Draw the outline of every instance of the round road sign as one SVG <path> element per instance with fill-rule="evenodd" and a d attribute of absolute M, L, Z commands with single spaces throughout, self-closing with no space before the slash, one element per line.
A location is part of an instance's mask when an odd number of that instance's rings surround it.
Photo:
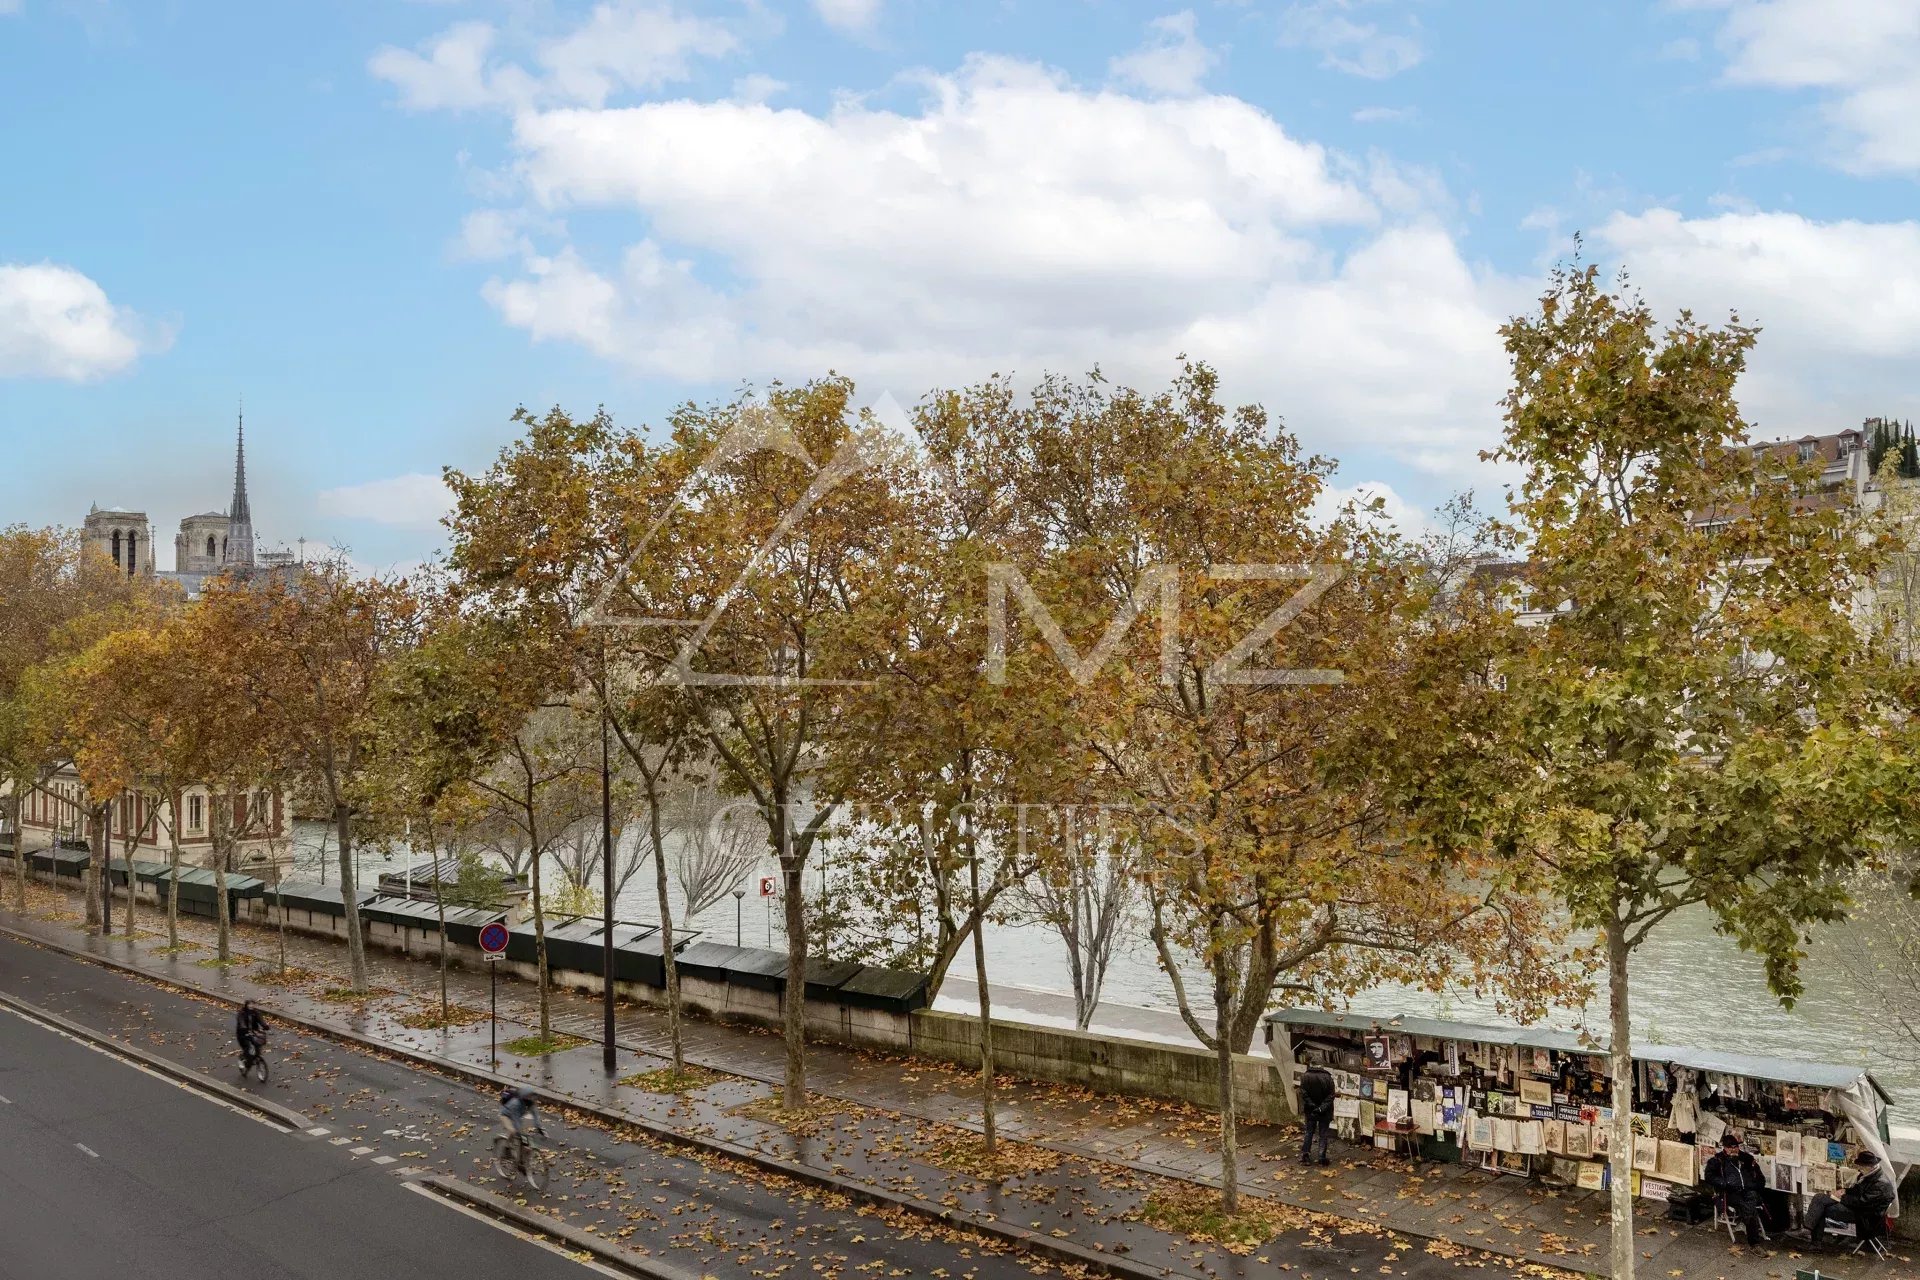
<path fill-rule="evenodd" d="M 493 922 L 486 925 L 480 930 L 478 940 L 482 949 L 491 954 L 501 953 L 506 950 L 509 938 L 509 931 L 503 923 Z"/>

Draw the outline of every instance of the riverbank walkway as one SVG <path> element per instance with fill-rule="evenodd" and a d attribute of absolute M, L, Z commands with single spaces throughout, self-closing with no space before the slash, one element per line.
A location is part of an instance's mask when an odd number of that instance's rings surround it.
<path fill-rule="evenodd" d="M 1256 1247 L 1249 1256 L 1144 1227 L 1141 1204 L 1218 1187 L 1217 1119 L 1197 1108 L 1009 1079 L 999 1082 L 999 1132 L 1017 1143 L 1027 1176 L 984 1185 L 952 1151 L 979 1128 L 978 1074 L 942 1064 L 819 1044 L 809 1045 L 809 1088 L 821 1101 L 800 1131 L 772 1123 L 752 1104 L 772 1096 L 784 1073 L 784 1043 L 770 1032 L 688 1018 L 682 1035 L 689 1063 L 719 1074 L 705 1087 L 667 1098 L 617 1086 L 602 1073 L 598 998 L 557 990 L 550 997 L 552 1026 L 583 1043 L 549 1056 L 521 1057 L 501 1049 L 499 1070 L 595 1106 L 619 1094 L 623 1107 L 643 1096 L 654 1120 L 691 1132 L 714 1134 L 870 1185 L 1009 1221 L 1068 1222 L 1050 1234 L 1085 1238 L 1140 1260 L 1165 1252 L 1182 1272 L 1217 1275 L 1278 1274 Z M 1605 1272 L 1607 1203 L 1603 1193 L 1552 1191 L 1526 1180 L 1448 1165 L 1420 1165 L 1368 1148 L 1338 1142 L 1330 1169 L 1297 1164 L 1298 1130 L 1246 1123 L 1240 1133 L 1242 1188 L 1270 1204 L 1276 1220 L 1312 1234 L 1318 1214 L 1405 1239 L 1408 1252 L 1443 1257 L 1485 1250 L 1488 1266 L 1520 1274 Z M 89 939 L 80 928 L 77 895 L 35 884 L 26 915 L 0 909 L 0 928 L 104 957 L 169 982 L 350 1028 L 369 1039 L 484 1068 L 489 1049 L 487 976 L 453 968 L 447 977 L 452 1001 L 481 1020 L 450 1030 L 414 1030 L 404 1020 L 438 1009 L 439 975 L 435 964 L 370 948 L 368 960 L 379 996 L 361 1004 L 328 998 L 344 984 L 344 946 L 330 940 L 285 935 L 291 981 L 278 975 L 280 936 L 270 929 L 238 925 L 233 936 L 237 965 L 212 967 L 213 922 L 182 919 L 183 953 L 164 955 L 159 918 L 143 905 L 135 941 Z M 1700 1280 L 1788 1280 L 1813 1263 L 1790 1250 L 1750 1251 L 1707 1226 L 1672 1225 L 1654 1205 L 1642 1205 L 1639 1274 Z M 664 1067 L 669 1044 L 665 1011 L 621 1003 L 615 1024 L 622 1076 Z M 499 982 L 500 1045 L 538 1031 L 538 996 L 531 984 L 504 978 Z M 1816 1259 L 1822 1277 L 1920 1278 L 1904 1241 L 1889 1262 L 1867 1262 L 1827 1252 Z M 1322 1275 L 1352 1270 L 1329 1248 Z"/>

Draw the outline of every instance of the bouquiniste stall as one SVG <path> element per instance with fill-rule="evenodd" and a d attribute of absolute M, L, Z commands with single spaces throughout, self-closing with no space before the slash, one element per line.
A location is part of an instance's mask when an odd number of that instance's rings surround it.
<path fill-rule="evenodd" d="M 1454 1022 L 1428 1018 L 1288 1009 L 1268 1015 L 1269 1048 L 1298 1111 L 1297 1078 L 1311 1064 L 1325 1065 L 1336 1081 L 1335 1132 L 1345 1139 L 1388 1148 L 1416 1142 L 1421 1156 L 1594 1190 L 1609 1187 L 1610 1127 L 1614 1104 L 1605 1044 L 1568 1031 Z M 1773 1191 L 1791 1197 L 1835 1192 L 1857 1176 L 1851 1160 L 1863 1147 L 1876 1153 L 1900 1179 L 1906 1170 L 1889 1155 L 1889 1097 L 1866 1069 L 1657 1045 L 1635 1045 L 1632 1106 L 1634 1194 L 1659 1201 L 1700 1182 L 1706 1161 L 1725 1132 L 1733 1129 L 1755 1153 Z"/>

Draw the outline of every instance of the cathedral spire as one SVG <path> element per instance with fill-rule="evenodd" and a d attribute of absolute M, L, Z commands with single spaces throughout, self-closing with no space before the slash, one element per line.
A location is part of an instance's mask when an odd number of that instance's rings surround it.
<path fill-rule="evenodd" d="M 229 512 L 229 530 L 224 559 L 228 565 L 250 568 L 255 564 L 254 539 L 246 482 L 244 448 L 244 406 L 242 401 L 238 421 L 234 490 Z"/>

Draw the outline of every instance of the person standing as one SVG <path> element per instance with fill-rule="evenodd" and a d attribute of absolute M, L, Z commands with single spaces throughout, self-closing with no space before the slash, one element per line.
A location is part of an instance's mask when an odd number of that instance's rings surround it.
<path fill-rule="evenodd" d="M 1768 1240 L 1761 1218 L 1762 1194 L 1768 1183 L 1754 1156 L 1744 1148 L 1739 1136 L 1730 1131 L 1722 1135 L 1719 1151 L 1708 1160 L 1704 1173 L 1705 1180 L 1724 1201 L 1727 1212 L 1743 1221 L 1748 1245 L 1754 1248 Z"/>
<path fill-rule="evenodd" d="M 1330 1164 L 1327 1152 L 1334 1115 L 1335 1084 L 1332 1076 L 1323 1065 L 1315 1064 L 1308 1067 L 1301 1080 L 1299 1090 L 1302 1106 L 1303 1134 L 1300 1158 L 1303 1164 L 1315 1163 L 1312 1151 L 1316 1134 L 1318 1138 L 1318 1154 L 1317 1163 L 1324 1166 Z"/>

